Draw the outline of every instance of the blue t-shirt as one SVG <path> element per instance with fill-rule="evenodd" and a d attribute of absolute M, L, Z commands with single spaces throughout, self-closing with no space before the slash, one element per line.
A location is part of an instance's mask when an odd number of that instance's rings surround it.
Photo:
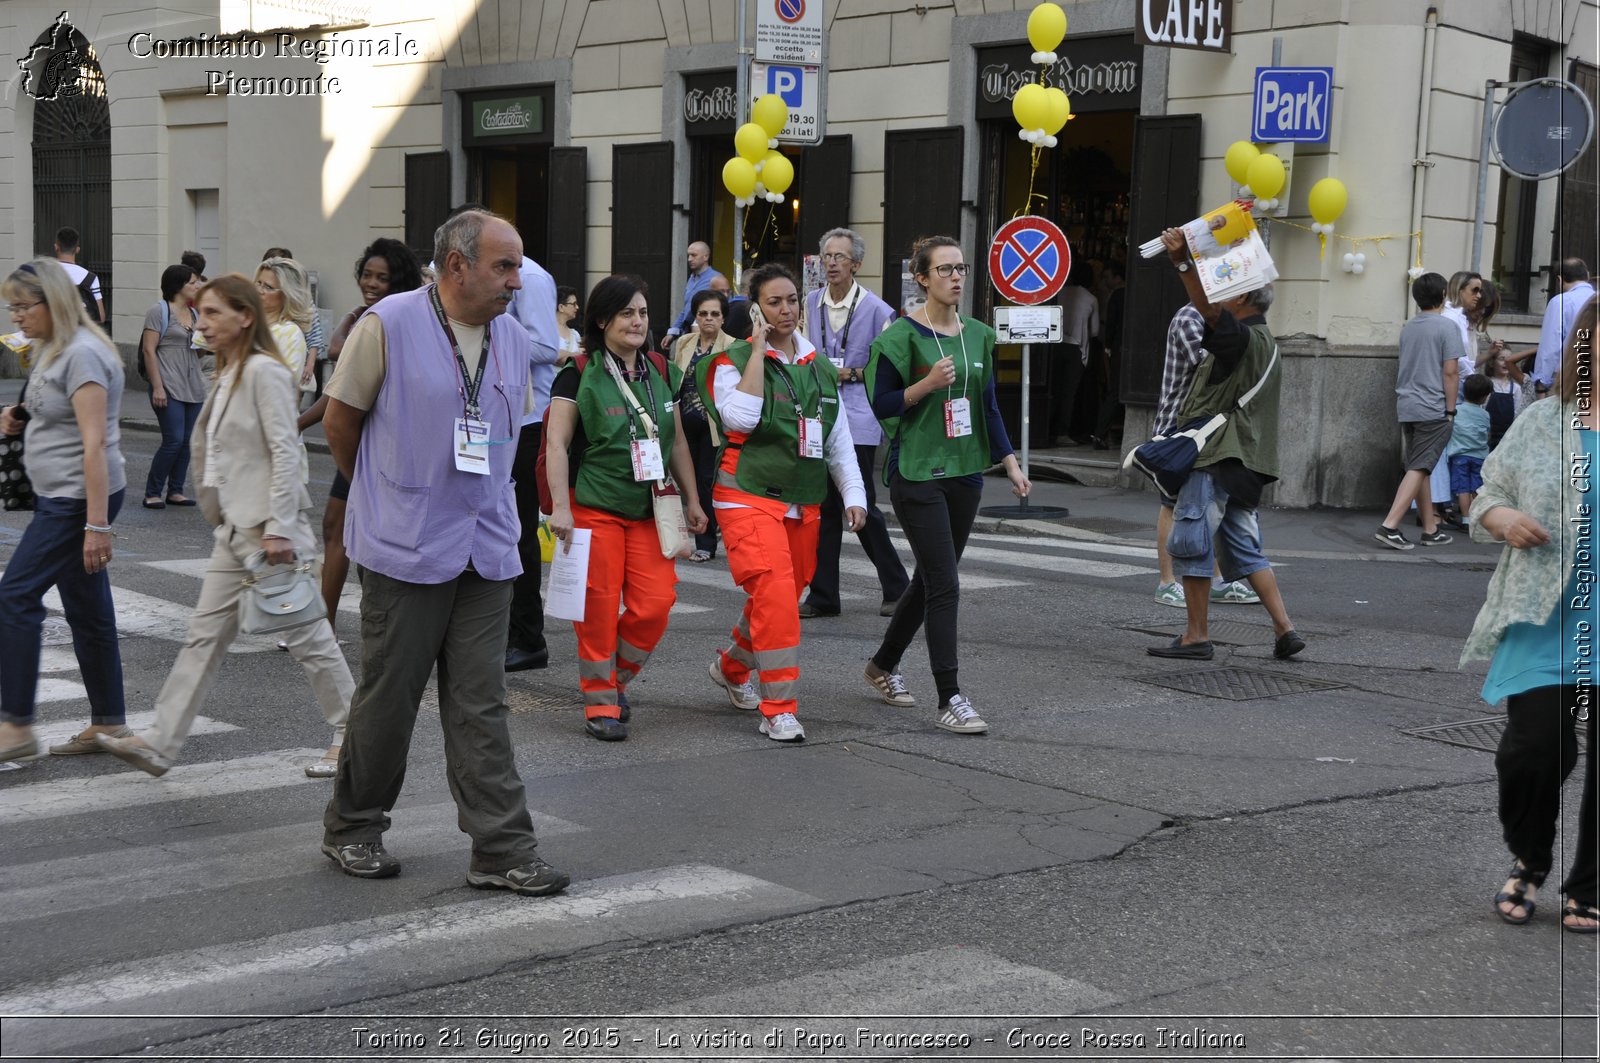
<path fill-rule="evenodd" d="M 1583 566 L 1574 559 L 1563 595 L 1549 619 L 1540 624 L 1520 623 L 1508 626 L 1494 655 L 1481 695 L 1487 703 L 1542 687 L 1580 685 L 1594 682 L 1597 663 L 1596 642 L 1600 635 L 1600 596 L 1594 593 L 1597 530 L 1594 526 L 1600 519 L 1595 507 L 1600 498 L 1600 478 L 1590 475 L 1581 501 L 1591 515 L 1590 533 L 1583 535 L 1583 524 L 1570 524 L 1576 549 L 1589 554 Z M 1600 431 L 1579 431 L 1592 470 L 1600 453 Z M 1580 582 L 1580 571 L 1587 576 Z"/>

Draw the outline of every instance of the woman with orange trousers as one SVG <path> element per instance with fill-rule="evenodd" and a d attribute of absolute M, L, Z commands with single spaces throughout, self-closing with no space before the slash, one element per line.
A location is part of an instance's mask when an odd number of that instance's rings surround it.
<path fill-rule="evenodd" d="M 749 595 L 729 646 L 710 664 L 710 674 L 736 708 L 761 710 L 760 732 L 776 742 L 802 741 L 806 735 L 797 715 L 800 628 L 799 601 L 815 571 L 821 506 L 830 473 L 844 499 L 847 526 L 853 533 L 864 525 L 866 500 L 847 419 L 841 416 L 836 370 L 799 331 L 800 304 L 794 277 L 775 262 L 750 271 L 747 288 L 753 309 L 751 338 L 699 363 L 697 385 L 724 441 L 718 452 L 713 501 L 733 578 Z"/>
<path fill-rule="evenodd" d="M 707 521 L 698 498 L 695 474 L 676 404 L 682 372 L 645 346 L 649 323 L 644 284 L 636 277 L 614 274 L 597 284 L 586 303 L 584 337 L 587 360 L 570 359 L 556 376 L 545 421 L 545 462 L 551 498 L 550 529 L 564 549 L 574 527 L 591 531 L 584 620 L 576 622 L 580 685 L 585 700 L 586 732 L 600 741 L 625 741 L 631 712 L 624 690 L 641 670 L 667 628 L 677 580 L 674 558 L 664 556 L 653 515 L 653 487 L 669 470 L 684 497 L 689 530 L 703 532 Z"/>

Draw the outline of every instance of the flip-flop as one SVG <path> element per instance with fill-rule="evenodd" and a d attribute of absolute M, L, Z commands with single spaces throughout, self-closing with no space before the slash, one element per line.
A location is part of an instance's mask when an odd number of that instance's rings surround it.
<path fill-rule="evenodd" d="M 1600 920 L 1600 908 L 1568 899 L 1562 910 L 1562 926 L 1566 932 L 1577 934 L 1594 934 L 1600 931 L 1600 926 L 1592 925 L 1583 926 L 1567 923 L 1568 918 L 1581 918 L 1591 920 Z"/>
<path fill-rule="evenodd" d="M 1543 885 L 1546 875 L 1531 872 L 1520 860 L 1515 860 L 1508 875 L 1516 884 L 1516 889 L 1499 891 L 1494 898 L 1495 910 L 1502 920 L 1511 925 L 1524 925 L 1530 921 L 1537 907 L 1536 901 L 1527 898 L 1527 892 L 1530 887 L 1536 889 Z M 1522 908 L 1524 913 L 1520 918 L 1506 911 L 1499 906 L 1504 903 Z"/>

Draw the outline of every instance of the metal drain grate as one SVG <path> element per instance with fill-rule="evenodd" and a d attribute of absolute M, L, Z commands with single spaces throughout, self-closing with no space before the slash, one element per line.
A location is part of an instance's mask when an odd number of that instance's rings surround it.
<path fill-rule="evenodd" d="M 557 693 L 541 693 L 509 686 L 506 701 L 509 712 L 514 715 L 544 710 L 581 710 L 582 702 L 576 691 Z M 420 710 L 435 713 L 439 711 L 438 689 L 434 683 L 430 683 L 425 689 L 419 703 Z"/>
<path fill-rule="evenodd" d="M 1231 646 L 1272 645 L 1276 639 L 1271 626 L 1244 623 L 1233 621 L 1214 621 L 1208 624 L 1208 633 L 1212 642 Z M 1170 638 L 1179 637 L 1185 630 L 1184 625 L 1164 626 L 1159 624 L 1127 626 L 1126 630 Z"/>
<path fill-rule="evenodd" d="M 1500 715 L 1455 723 L 1406 730 L 1401 732 L 1410 736 L 1483 752 L 1493 753 L 1497 751 L 1508 717 Z M 1579 727 L 1576 732 L 1580 752 L 1587 753 L 1586 729 Z"/>
<path fill-rule="evenodd" d="M 1144 683 L 1204 696 L 1236 701 L 1259 699 L 1344 688 L 1347 684 L 1238 667 L 1224 667 L 1178 672 L 1144 674 L 1130 677 Z"/>

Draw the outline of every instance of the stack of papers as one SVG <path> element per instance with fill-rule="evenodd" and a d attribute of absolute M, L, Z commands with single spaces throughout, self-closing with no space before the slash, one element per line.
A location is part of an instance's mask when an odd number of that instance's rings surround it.
<path fill-rule="evenodd" d="M 1179 227 L 1184 235 L 1202 287 L 1208 300 L 1216 304 L 1264 287 L 1277 279 L 1278 274 L 1272 259 L 1258 233 L 1246 204 L 1233 202 Z M 1142 257 L 1153 257 L 1164 252 L 1162 241 L 1158 238 L 1140 246 Z"/>

